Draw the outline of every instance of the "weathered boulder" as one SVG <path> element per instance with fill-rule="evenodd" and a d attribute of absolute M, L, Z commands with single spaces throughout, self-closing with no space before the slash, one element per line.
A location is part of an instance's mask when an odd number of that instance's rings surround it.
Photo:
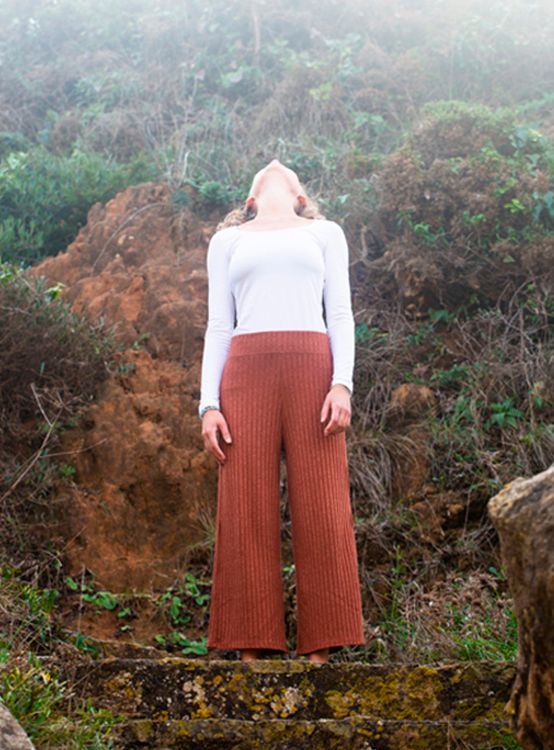
<path fill-rule="evenodd" d="M 7 708 L 0 701 L 0 748 L 3 750 L 34 750 L 34 746 L 21 726 Z"/>
<path fill-rule="evenodd" d="M 550 468 L 528 479 L 518 477 L 503 488 L 501 492 L 491 498 L 488 504 L 489 515 L 499 534 L 503 565 L 506 569 L 519 627 L 519 650 L 516 675 L 509 703 L 512 725 L 518 740 L 526 748 L 537 750 L 552 750 L 554 746 L 554 463 Z"/>

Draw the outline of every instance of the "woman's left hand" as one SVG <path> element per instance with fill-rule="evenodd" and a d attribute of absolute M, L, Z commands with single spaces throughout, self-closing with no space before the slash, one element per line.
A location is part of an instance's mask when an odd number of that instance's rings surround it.
<path fill-rule="evenodd" d="M 326 436 L 344 431 L 350 425 L 351 415 L 351 410 L 350 401 L 351 397 L 349 389 L 345 385 L 339 384 L 335 384 L 329 391 L 324 401 L 320 417 L 323 424 L 330 414 L 330 419 L 324 429 L 324 435 Z"/>

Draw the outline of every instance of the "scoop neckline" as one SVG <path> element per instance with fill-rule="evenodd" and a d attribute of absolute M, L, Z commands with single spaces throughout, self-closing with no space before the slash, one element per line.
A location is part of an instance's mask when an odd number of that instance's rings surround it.
<path fill-rule="evenodd" d="M 236 230 L 242 234 L 251 234 L 273 232 L 284 231 L 288 231 L 307 228 L 310 225 L 306 224 L 307 225 L 302 225 L 296 226 L 277 228 L 262 230 L 248 230 L 244 231 L 240 229 L 240 225 L 235 225 Z M 312 222 L 315 220 L 311 220 Z"/>

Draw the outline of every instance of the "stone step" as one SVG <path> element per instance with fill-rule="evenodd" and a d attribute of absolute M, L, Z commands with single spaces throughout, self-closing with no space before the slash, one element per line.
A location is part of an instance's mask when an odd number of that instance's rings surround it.
<path fill-rule="evenodd" d="M 360 718 L 362 736 L 365 729 L 374 734 L 377 721 L 384 722 L 389 733 L 398 731 L 398 723 L 429 733 L 444 733 L 449 725 L 506 726 L 505 709 L 517 668 L 513 662 L 458 662 L 438 664 L 392 665 L 358 662 L 331 662 L 320 665 L 297 659 L 263 659 L 249 662 L 178 657 L 148 658 L 123 658 L 112 656 L 77 666 L 71 680 L 81 694 L 90 697 L 95 706 L 108 708 L 127 717 L 126 731 L 132 735 L 151 725 L 154 734 L 172 733 L 176 730 L 206 732 L 217 742 L 217 731 L 234 733 L 232 722 L 239 721 L 244 730 L 263 734 L 264 725 L 281 731 L 332 735 Z M 294 729 L 285 730 L 285 726 L 293 721 Z"/>
<path fill-rule="evenodd" d="M 384 720 L 373 717 L 356 716 L 342 719 L 294 720 L 265 719 L 257 721 L 223 719 L 204 719 L 159 721 L 148 719 L 136 719 L 119 724 L 112 736 L 116 750 L 136 750 L 150 748 L 161 750 L 251 750 L 255 749 L 274 750 L 417 750 L 502 750 L 515 747 L 512 736 L 501 721 L 420 721 L 412 719 Z"/>

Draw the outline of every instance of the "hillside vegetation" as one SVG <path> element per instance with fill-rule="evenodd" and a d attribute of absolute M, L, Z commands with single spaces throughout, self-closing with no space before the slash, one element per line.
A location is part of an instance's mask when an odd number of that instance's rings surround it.
<path fill-rule="evenodd" d="M 0 363 L 0 497 L 5 521 L 0 534 L 0 695 L 40 747 L 109 747 L 101 721 L 85 708 L 77 727 L 63 724 L 64 689 L 53 674 L 42 678 L 37 655 L 95 650 L 84 635 L 66 632 L 60 625 L 59 605 L 70 588 L 109 611 L 117 600 L 65 575 L 63 550 L 38 540 L 32 529 L 47 528 L 51 492 L 59 478 L 74 479 L 70 456 L 56 456 L 60 432 L 73 426 L 106 379 L 126 373 L 109 327 L 70 311 L 58 289 L 24 275 L 24 270 L 64 251 L 85 225 L 90 208 L 132 185 L 150 181 L 169 185 L 174 212 L 212 225 L 245 199 L 253 174 L 275 155 L 296 171 L 325 216 L 343 224 L 349 241 L 357 346 L 352 425 L 348 434 L 352 489 L 369 646 L 344 658 L 422 662 L 450 659 L 514 659 L 517 649 L 517 628 L 495 534 L 486 513 L 486 501 L 515 476 L 531 476 L 554 462 L 554 12 L 550 3 L 519 0 L 468 1 L 326 0 L 317 3 L 192 1 L 182 3 L 50 1 L 5 3 L 0 6 Z M 163 644 L 203 654 L 208 603 L 194 583 L 209 581 L 213 542 L 191 553 L 182 581 L 156 596 L 175 634 Z M 289 606 L 294 600 L 294 577 L 287 567 L 285 581 Z M 290 525 L 285 515 L 284 535 L 290 543 Z"/>

